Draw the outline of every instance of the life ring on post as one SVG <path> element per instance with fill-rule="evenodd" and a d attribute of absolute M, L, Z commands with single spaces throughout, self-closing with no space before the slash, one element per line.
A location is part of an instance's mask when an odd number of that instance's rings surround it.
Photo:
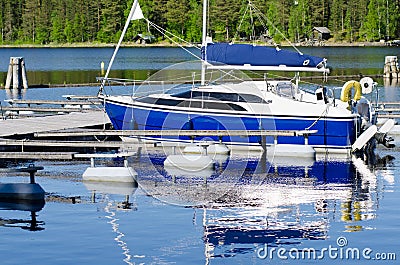
<path fill-rule="evenodd" d="M 352 88 L 356 89 L 355 90 L 353 98 L 354 101 L 357 101 L 361 99 L 362 93 L 362 88 L 360 82 L 353 80 L 346 82 L 343 86 L 341 91 L 341 95 L 340 97 L 341 101 L 345 102 L 349 102 L 351 98 L 352 94 Z"/>

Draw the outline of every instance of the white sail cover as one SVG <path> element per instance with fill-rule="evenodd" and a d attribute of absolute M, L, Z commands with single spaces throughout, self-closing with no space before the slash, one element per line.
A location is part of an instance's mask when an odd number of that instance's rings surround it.
<path fill-rule="evenodd" d="M 134 12 L 131 18 L 131 21 L 136 20 L 143 19 L 144 17 L 144 16 L 140 7 L 139 2 L 138 2 Z"/>

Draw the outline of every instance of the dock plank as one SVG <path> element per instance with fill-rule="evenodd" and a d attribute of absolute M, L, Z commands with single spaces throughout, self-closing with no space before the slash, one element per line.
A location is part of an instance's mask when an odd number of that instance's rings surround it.
<path fill-rule="evenodd" d="M 15 99 L 11 99 L 9 100 L 5 100 L 11 105 L 19 104 L 30 105 L 63 105 L 61 106 L 68 105 L 101 105 L 101 103 L 98 99 L 86 100 L 29 100 Z"/>
<path fill-rule="evenodd" d="M 121 141 L 106 141 L 102 142 L 98 141 L 68 141 L 46 140 L 24 140 L 4 139 L 0 139 L 0 145 L 4 147 L 7 146 L 21 146 L 21 148 L 28 147 L 56 147 L 65 148 L 63 147 L 80 148 L 119 148 L 128 147 L 133 144 L 126 143 Z"/>
<path fill-rule="evenodd" d="M 71 160 L 73 159 L 75 154 L 78 154 L 75 152 L 0 152 L 0 159 L 32 159 L 39 160 L 37 159 L 44 160 Z"/>
<path fill-rule="evenodd" d="M 63 107 L 64 108 L 46 107 L 28 107 L 12 106 L 10 107 L 2 107 L 2 111 L 10 111 L 19 113 L 22 112 L 27 112 L 46 113 L 53 112 L 57 113 L 80 112 L 97 111 L 97 109 L 93 108 L 79 108 L 81 107 L 75 108 L 71 107 L 67 108 Z"/>
<path fill-rule="evenodd" d="M 56 115 L 41 117 L 32 117 L 20 119 L 14 119 L 0 120 L 0 137 L 4 137 L 11 136 L 32 134 L 42 132 L 80 128 L 91 126 L 101 125 L 105 123 L 111 123 L 108 117 L 103 111 L 93 111 L 84 113 L 78 112 L 67 114 Z"/>

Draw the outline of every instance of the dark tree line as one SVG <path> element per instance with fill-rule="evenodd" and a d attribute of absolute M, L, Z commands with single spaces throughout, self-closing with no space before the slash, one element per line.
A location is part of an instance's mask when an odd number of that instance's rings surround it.
<path fill-rule="evenodd" d="M 231 40 L 235 37 L 249 40 L 251 35 L 260 36 L 261 34 L 268 35 L 278 41 L 282 40 L 282 35 L 276 34 L 279 30 L 293 41 L 299 41 L 310 37 L 310 33 L 313 27 L 320 26 L 328 27 L 336 40 L 355 41 L 377 41 L 381 39 L 400 39 L 400 0 L 359 0 L 355 1 L 339 0 L 251 0 L 267 18 L 267 30 L 262 24 L 255 13 L 247 10 L 248 0 L 210 0 L 209 15 L 209 33 L 216 39 L 226 41 Z M 40 44 L 57 43 L 100 42 L 107 43 L 116 42 L 120 35 L 133 0 L 0 0 L 0 43 L 7 44 L 34 43 Z M 156 24 L 191 42 L 197 42 L 201 41 L 202 9 L 202 0 L 139 0 L 145 17 Z M 139 33 L 149 33 L 162 40 L 161 34 L 148 26 L 145 21 L 133 21 L 126 37 L 127 42 Z M 237 30 L 240 23 L 241 27 Z"/>

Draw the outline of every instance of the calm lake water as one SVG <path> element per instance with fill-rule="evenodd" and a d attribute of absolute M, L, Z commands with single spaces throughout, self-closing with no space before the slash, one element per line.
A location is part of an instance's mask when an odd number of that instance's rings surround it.
<path fill-rule="evenodd" d="M 105 62 L 105 69 L 113 53 L 113 48 L 39 48 L 35 49 L 17 48 L 1 48 L 0 53 L 0 82 L 4 85 L 10 57 L 15 56 L 24 57 L 29 84 L 79 84 L 96 82 L 96 77 L 101 76 L 101 62 Z M 388 55 L 400 56 L 400 49 L 396 47 L 303 47 L 300 51 L 310 54 L 327 58 L 329 67 L 332 75 L 352 75 L 356 74 L 375 75 L 383 73 L 384 57 Z M 110 77 L 123 78 L 133 78 L 137 80 L 145 80 L 156 71 L 177 63 L 194 60 L 193 56 L 179 48 L 144 47 L 142 48 L 121 48 L 114 63 Z M 190 51 L 200 57 L 200 50 L 191 47 Z"/>
<path fill-rule="evenodd" d="M 168 150 L 144 150 L 128 161 L 137 173 L 139 186 L 86 183 L 82 181 L 82 175 L 90 161 L 32 161 L 38 166 L 43 166 L 44 170 L 38 173 L 37 181 L 47 193 L 45 205 L 21 205 L 0 204 L 0 252 L 1 264 L 130 264 L 341 264 L 397 264 L 400 257 L 400 227 L 398 205 L 400 198 L 400 170 L 399 149 L 390 150 L 378 148 L 375 155 L 364 159 L 333 160 L 321 156 L 316 162 L 305 159 L 294 160 L 265 158 L 256 154 L 234 154 L 230 157 L 219 157 L 217 169 L 188 173 L 162 166 Z M 1 72 L 6 72 L 9 56 L 24 56 L 28 69 L 37 74 L 51 76 L 55 73 L 69 73 L 72 79 L 91 78 L 92 72 L 99 73 L 100 62 L 108 60 L 112 53 L 109 48 L 91 49 L 0 49 Z M 302 51 L 326 57 L 335 71 L 381 74 L 385 55 L 400 55 L 398 49 L 384 48 L 308 48 Z M 130 72 L 133 67 L 149 74 L 168 65 L 191 59 L 179 50 L 171 48 L 122 49 L 115 67 L 121 73 Z M 60 99 L 63 94 L 96 95 L 97 87 L 28 89 L 23 96 L 28 99 Z M 385 84 L 379 79 L 381 97 L 385 100 L 400 100 L 399 84 Z M 22 174 L 0 174 L 0 182 L 27 182 L 28 178 Z M 100 165 L 121 166 L 122 160 L 99 160 Z M 0 100 L 10 97 L 5 90 L 0 90 Z M 9 163 L 25 164 L 16 160 Z M 150 54 L 155 57 L 145 59 Z"/>

